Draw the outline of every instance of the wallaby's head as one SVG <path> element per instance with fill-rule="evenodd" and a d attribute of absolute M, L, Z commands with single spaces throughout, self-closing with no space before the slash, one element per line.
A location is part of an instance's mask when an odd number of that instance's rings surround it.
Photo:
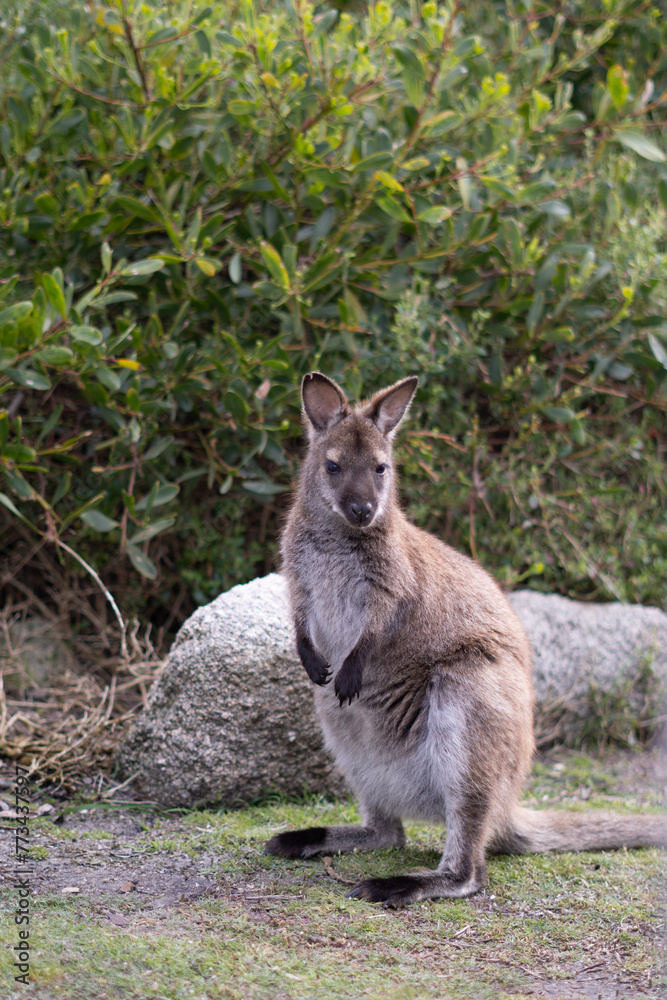
<path fill-rule="evenodd" d="M 302 385 L 303 411 L 311 445 L 304 465 L 304 502 L 324 506 L 355 528 L 366 529 L 381 517 L 394 498 L 394 472 L 392 460 L 392 439 L 412 400 L 418 384 L 417 377 L 409 377 L 379 392 L 368 401 L 352 408 L 341 389 L 330 379 L 318 372 L 305 375 Z"/>

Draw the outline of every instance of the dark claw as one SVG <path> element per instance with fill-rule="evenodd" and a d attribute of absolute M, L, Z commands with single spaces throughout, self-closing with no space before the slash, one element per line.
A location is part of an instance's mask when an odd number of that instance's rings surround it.
<path fill-rule="evenodd" d="M 316 676 L 311 676 L 311 680 L 319 686 L 323 686 L 330 682 L 332 674 L 332 672 L 327 663 L 324 667 Z"/>

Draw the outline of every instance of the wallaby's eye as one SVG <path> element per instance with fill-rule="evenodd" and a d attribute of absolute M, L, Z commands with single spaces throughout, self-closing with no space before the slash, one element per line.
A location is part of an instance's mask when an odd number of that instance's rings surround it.
<path fill-rule="evenodd" d="M 335 475 L 341 472 L 341 467 L 332 461 L 327 461 L 325 465 L 326 471 L 331 475 Z"/>
<path fill-rule="evenodd" d="M 384 475 L 388 466 L 384 463 L 381 464 L 376 467 L 376 474 L 380 475 Z"/>

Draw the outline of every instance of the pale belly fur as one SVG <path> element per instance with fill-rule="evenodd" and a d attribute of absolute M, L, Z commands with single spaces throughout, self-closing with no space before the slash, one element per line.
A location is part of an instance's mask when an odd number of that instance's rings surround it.
<path fill-rule="evenodd" d="M 375 807 L 388 816 L 418 818 L 441 823 L 445 818 L 445 804 L 442 792 L 433 780 L 433 752 L 428 733 L 425 740 L 398 754 L 395 739 L 389 739 L 379 723 L 378 710 L 371 710 L 358 701 L 340 706 L 331 683 L 315 691 L 315 706 L 325 739 L 325 743 L 365 808 Z"/>

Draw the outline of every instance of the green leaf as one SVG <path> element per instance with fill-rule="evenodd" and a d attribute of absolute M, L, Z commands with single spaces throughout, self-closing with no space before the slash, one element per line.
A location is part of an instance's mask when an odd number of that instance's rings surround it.
<path fill-rule="evenodd" d="M 622 109 L 627 102 L 629 88 L 627 78 L 627 73 L 621 65 L 614 65 L 609 68 L 607 74 L 607 89 L 617 110 Z"/>
<path fill-rule="evenodd" d="M 397 181 L 393 175 L 383 170 L 376 170 L 373 176 L 377 180 L 385 187 L 398 192 L 403 193 L 404 189 L 402 185 Z"/>
<path fill-rule="evenodd" d="M 18 323 L 31 313 L 33 306 L 32 301 L 21 301 L 5 308 L 0 311 L 0 327 L 13 323 Z"/>
<path fill-rule="evenodd" d="M 275 483 L 263 480 L 247 480 L 242 483 L 243 488 L 248 491 L 260 495 L 267 496 L 271 496 L 286 492 L 287 488 Z"/>
<path fill-rule="evenodd" d="M 98 510 L 93 509 L 86 511 L 80 515 L 80 519 L 90 528 L 101 533 L 106 533 L 111 531 L 119 526 L 119 522 L 108 517 Z"/>
<path fill-rule="evenodd" d="M 54 507 L 70 491 L 71 485 L 71 473 L 68 472 L 59 477 L 56 488 L 51 500 L 51 506 Z"/>
<path fill-rule="evenodd" d="M 543 409 L 543 414 L 550 420 L 556 423 L 564 424 L 568 424 L 575 419 L 576 415 L 574 411 L 568 407 L 562 406 L 548 406 Z"/>
<path fill-rule="evenodd" d="M 153 208 L 145 204 L 135 197 L 124 195 L 118 195 L 115 200 L 114 205 L 124 209 L 126 213 L 133 217 L 135 216 L 143 220 L 162 225 L 162 220 L 158 212 Z"/>
<path fill-rule="evenodd" d="M 411 217 L 399 202 L 394 198 L 390 196 L 382 196 L 377 199 L 378 206 L 388 215 L 395 220 L 405 222 L 412 222 Z"/>
<path fill-rule="evenodd" d="M 661 177 L 658 181 L 658 194 L 662 207 L 667 211 L 667 177 Z"/>
<path fill-rule="evenodd" d="M 0 492 L 0 503 L 27 525 L 35 530 L 37 530 L 30 520 L 25 517 L 17 508 L 11 499 L 3 493 Z"/>
<path fill-rule="evenodd" d="M 207 6 L 197 13 L 192 22 L 192 26 L 196 26 L 203 22 L 206 18 L 210 16 L 214 9 L 210 6 Z"/>
<path fill-rule="evenodd" d="M 239 284 L 242 276 L 242 269 L 241 254 L 237 252 L 232 257 L 229 264 L 228 269 L 230 280 L 235 284 Z"/>
<path fill-rule="evenodd" d="M 393 162 L 393 156 L 390 150 L 373 153 L 373 154 L 361 159 L 354 164 L 351 169 L 355 172 L 369 171 L 371 170 L 375 171 L 382 168 L 392 166 Z"/>
<path fill-rule="evenodd" d="M 163 505 L 174 499 L 178 494 L 180 490 L 180 486 L 174 483 L 162 484 L 156 482 L 150 493 L 140 500 L 135 505 L 135 510 L 141 511 Z"/>
<path fill-rule="evenodd" d="M 457 170 L 461 173 L 456 180 L 463 205 L 466 211 L 471 211 L 472 182 L 469 173 L 465 172 L 467 165 L 466 161 L 463 157 L 459 157 L 456 161 Z"/>
<path fill-rule="evenodd" d="M 230 114 L 236 117 L 255 115 L 257 112 L 257 106 L 255 102 L 245 100 L 235 99 L 228 102 L 227 109 Z"/>
<path fill-rule="evenodd" d="M 651 350 L 656 360 L 662 364 L 665 369 L 667 369 L 667 351 L 658 338 L 654 334 L 650 333 L 648 335 L 648 339 Z"/>
<path fill-rule="evenodd" d="M 106 275 L 110 272 L 112 263 L 112 251 L 108 242 L 104 241 L 101 250 L 101 258 L 104 271 Z"/>
<path fill-rule="evenodd" d="M 626 381 L 634 373 L 632 368 L 622 362 L 614 361 L 608 366 L 607 373 L 610 377 L 620 381 Z"/>
<path fill-rule="evenodd" d="M 0 370 L 2 370 L 13 365 L 18 356 L 18 352 L 14 348 L 2 347 L 0 350 Z"/>
<path fill-rule="evenodd" d="M 203 30 L 200 30 L 195 33 L 195 37 L 199 48 L 203 55 L 210 58 L 211 54 L 211 45 L 208 37 Z"/>
<path fill-rule="evenodd" d="M 42 287 L 37 287 L 33 296 L 33 309 L 32 316 L 33 334 L 35 341 L 40 340 L 45 328 L 45 323 L 47 311 L 47 297 L 45 291 Z"/>
<path fill-rule="evenodd" d="M 54 218 L 58 217 L 60 210 L 58 203 L 54 197 L 48 193 L 43 193 L 35 197 L 35 205 L 38 210 L 43 213 Z"/>
<path fill-rule="evenodd" d="M 414 51 L 405 44 L 399 43 L 392 46 L 393 51 L 398 61 L 404 69 L 408 70 L 417 80 L 425 80 L 425 71 L 422 62 Z"/>
<path fill-rule="evenodd" d="M 147 461 L 153 460 L 163 453 L 175 440 L 173 435 L 163 437 L 159 438 L 154 441 L 144 454 L 143 459 Z"/>
<path fill-rule="evenodd" d="M 208 277 L 213 277 L 217 271 L 222 267 L 221 262 L 210 258 L 195 258 L 195 263 L 200 270 Z"/>
<path fill-rule="evenodd" d="M 510 252 L 511 262 L 514 267 L 520 266 L 523 254 L 522 249 L 522 241 L 521 232 L 517 223 L 513 218 L 509 218 L 503 224 L 502 231 L 505 243 Z"/>
<path fill-rule="evenodd" d="M 28 368 L 8 368 L 4 372 L 17 383 L 27 388 L 35 389 L 44 391 L 51 388 L 51 381 L 44 375 Z"/>
<path fill-rule="evenodd" d="M 33 360 L 37 360 L 46 365 L 60 366 L 68 364 L 72 362 L 74 358 L 74 353 L 68 348 L 63 346 L 53 345 L 45 348 L 39 351 L 33 356 Z"/>
<path fill-rule="evenodd" d="M 417 218 L 421 221 L 433 226 L 440 224 L 450 218 L 452 214 L 452 210 L 445 206 L 434 206 L 419 213 Z"/>
<path fill-rule="evenodd" d="M 114 371 L 106 367 L 100 367 L 95 369 L 94 375 L 102 385 L 111 392 L 119 391 L 121 387 L 121 380 L 118 374 Z"/>
<path fill-rule="evenodd" d="M 156 257 L 133 262 L 122 269 L 118 272 L 120 276 L 143 276 L 151 274 L 160 270 L 164 267 L 164 260 Z"/>
<path fill-rule="evenodd" d="M 9 444 L 4 447 L 3 456 L 18 464 L 23 464 L 35 462 L 36 454 L 35 449 L 21 444 Z"/>
<path fill-rule="evenodd" d="M 417 156 L 401 164 L 401 169 L 412 172 L 415 171 L 422 170 L 430 166 L 430 162 L 428 158 L 423 156 Z"/>
<path fill-rule="evenodd" d="M 542 203 L 539 207 L 545 213 L 553 217 L 560 218 L 567 218 L 571 214 L 569 206 L 563 201 L 559 199 L 553 199 Z"/>
<path fill-rule="evenodd" d="M 132 536 L 129 540 L 129 545 L 137 544 L 148 540 L 171 527 L 176 522 L 176 516 L 158 519 Z"/>
<path fill-rule="evenodd" d="M 270 281 L 259 281 L 252 284 L 253 291 L 260 297 L 276 302 L 284 300 L 287 294 L 285 290 L 274 282 Z"/>
<path fill-rule="evenodd" d="M 34 490 L 21 474 L 16 466 L 12 471 L 5 467 L 4 475 L 6 480 L 14 492 L 16 492 L 21 499 L 34 500 Z"/>
<path fill-rule="evenodd" d="M 0 279 L 0 302 L 10 293 L 17 283 L 20 275 L 16 274 L 8 279 Z"/>
<path fill-rule="evenodd" d="M 126 391 L 126 403 L 131 412 L 137 414 L 141 413 L 142 407 L 141 398 L 137 390 L 132 386 Z"/>
<path fill-rule="evenodd" d="M 640 131 L 616 128 L 613 131 L 614 137 L 625 147 L 630 149 L 649 161 L 658 162 L 665 162 L 667 158 L 666 154 Z"/>
<path fill-rule="evenodd" d="M 129 544 L 127 550 L 130 559 L 136 570 L 143 576 L 151 580 L 157 579 L 157 568 L 150 558 L 143 553 L 142 550 L 133 545 Z"/>
<path fill-rule="evenodd" d="M 285 291 L 289 290 L 290 284 L 288 272 L 278 253 L 272 245 L 266 241 L 261 241 L 260 246 L 260 251 L 270 273 L 275 282 Z"/>
<path fill-rule="evenodd" d="M 581 446 L 585 444 L 587 437 L 585 430 L 579 419 L 576 418 L 570 422 L 570 432 L 575 443 Z"/>
<path fill-rule="evenodd" d="M 235 420 L 242 423 L 246 421 L 249 411 L 248 405 L 245 399 L 233 390 L 229 390 L 224 396 L 223 403 L 225 407 Z"/>
<path fill-rule="evenodd" d="M 65 318 L 67 317 L 67 312 L 66 301 L 62 290 L 59 284 L 51 274 L 43 273 L 42 278 L 44 289 L 49 300 L 58 314 Z"/>
<path fill-rule="evenodd" d="M 542 291 L 538 291 L 535 295 L 530 307 L 527 319 L 527 328 L 530 334 L 533 334 L 541 318 L 544 307 L 544 294 Z"/>
<path fill-rule="evenodd" d="M 102 333 L 96 328 L 85 325 L 74 325 L 70 327 L 70 335 L 75 342 L 82 342 L 94 346 L 99 346 L 103 341 Z"/>

